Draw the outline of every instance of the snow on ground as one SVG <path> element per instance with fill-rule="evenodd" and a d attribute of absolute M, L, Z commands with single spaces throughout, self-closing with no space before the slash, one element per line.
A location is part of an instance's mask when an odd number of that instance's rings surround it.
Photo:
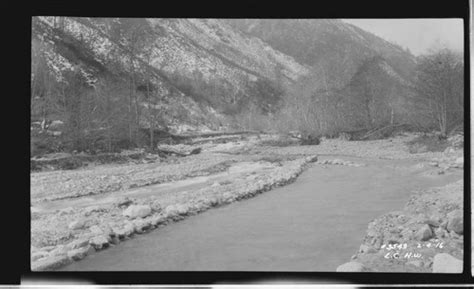
<path fill-rule="evenodd" d="M 341 155 L 393 159 L 418 159 L 422 161 L 435 161 L 439 164 L 448 163 L 447 169 L 462 152 L 410 154 L 405 143 L 415 136 L 411 135 L 400 136 L 390 139 L 364 142 L 327 139 L 317 146 L 301 146 L 275 147 L 258 145 L 263 141 L 275 137 L 262 135 L 258 137 L 241 137 L 225 142 L 225 136 L 216 137 L 191 145 L 177 145 L 167 147 L 177 151 L 187 151 L 197 147 L 202 147 L 201 153 L 184 157 L 175 157 L 149 164 L 103 165 L 78 170 L 31 173 L 31 222 L 32 270 L 48 270 L 82 258 L 96 250 L 100 250 L 129 238 L 136 233 L 140 233 L 206 210 L 210 208 L 243 199 L 295 180 L 310 162 L 317 162 L 316 155 Z M 325 164 L 360 166 L 364 164 L 342 162 L 336 159 Z"/>

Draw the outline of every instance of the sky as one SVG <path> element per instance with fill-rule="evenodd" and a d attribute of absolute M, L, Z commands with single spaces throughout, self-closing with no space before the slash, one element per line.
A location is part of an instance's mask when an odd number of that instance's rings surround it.
<path fill-rule="evenodd" d="M 430 48 L 444 46 L 459 51 L 463 51 L 463 20 L 454 18 L 444 19 L 341 19 L 344 21 L 350 23 L 400 46 L 404 48 L 408 48 L 413 54 L 417 56 L 428 52 Z"/>

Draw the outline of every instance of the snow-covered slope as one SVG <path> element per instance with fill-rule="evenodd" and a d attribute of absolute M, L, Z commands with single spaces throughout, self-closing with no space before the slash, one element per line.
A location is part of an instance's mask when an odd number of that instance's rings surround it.
<path fill-rule="evenodd" d="M 116 18 L 38 17 L 33 20 L 33 43 L 38 41 L 47 61 L 47 66 L 59 81 L 64 81 L 64 74 L 70 72 L 80 72 L 92 88 L 100 78 L 109 77 L 128 79 L 131 66 L 135 69 L 137 90 L 151 77 L 155 95 L 159 101 L 158 108 L 165 112 L 168 125 L 205 126 L 225 124 L 225 114 L 235 113 L 253 103 L 264 109 L 272 110 L 283 94 L 283 90 L 303 75 L 308 73 L 307 67 L 297 63 L 293 58 L 273 49 L 259 39 L 246 36 L 220 20 L 206 19 L 137 19 L 132 22 L 128 19 Z M 145 40 L 136 45 L 124 36 L 136 35 L 130 33 L 136 26 L 149 32 Z M 130 57 L 132 46 L 135 57 Z"/>

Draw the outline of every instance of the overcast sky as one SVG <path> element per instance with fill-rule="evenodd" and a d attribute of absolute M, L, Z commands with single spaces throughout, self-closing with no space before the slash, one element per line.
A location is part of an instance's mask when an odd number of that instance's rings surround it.
<path fill-rule="evenodd" d="M 438 46 L 442 45 L 462 52 L 463 44 L 463 23 L 462 19 L 343 19 L 343 21 L 350 23 L 394 43 L 398 44 L 404 48 L 408 47 L 414 55 L 425 53 L 434 46 Z"/>

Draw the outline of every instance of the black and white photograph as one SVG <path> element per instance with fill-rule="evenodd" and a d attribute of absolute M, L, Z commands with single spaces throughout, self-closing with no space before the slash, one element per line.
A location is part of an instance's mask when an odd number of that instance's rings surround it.
<path fill-rule="evenodd" d="M 462 18 L 178 18 L 37 16 L 31 18 L 30 174 L 30 267 L 32 272 L 176 271 L 249 272 L 329 272 L 462 274 L 464 269 L 464 164 L 465 92 L 464 23 Z"/>

